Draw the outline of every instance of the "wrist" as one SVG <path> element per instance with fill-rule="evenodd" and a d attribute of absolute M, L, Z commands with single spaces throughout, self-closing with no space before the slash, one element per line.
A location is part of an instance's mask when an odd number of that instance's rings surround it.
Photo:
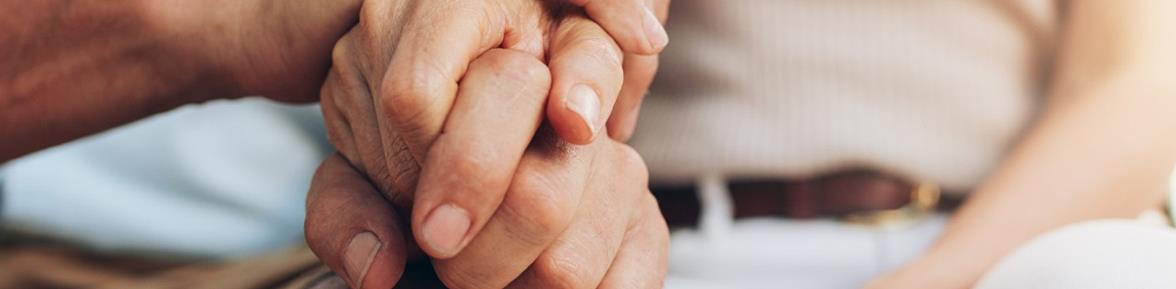
<path fill-rule="evenodd" d="M 159 59 L 154 60 L 162 68 L 158 70 L 166 78 L 175 80 L 167 84 L 176 90 L 170 95 L 177 104 L 197 103 L 218 99 L 245 96 L 249 92 L 237 81 L 230 63 L 234 60 L 232 31 L 235 25 L 232 20 L 241 16 L 238 5 L 230 1 L 152 0 L 145 0 L 141 10 L 160 48 Z"/>
<path fill-rule="evenodd" d="M 294 102 L 307 102 L 317 100 L 319 90 L 329 68 L 332 49 L 340 37 L 356 24 L 361 0 L 321 1 L 247 0 L 243 1 L 217 1 L 220 5 L 200 5 L 206 7 L 203 21 L 212 21 L 212 25 L 201 23 L 192 23 L 188 26 L 199 39 L 206 39 L 197 50 L 191 52 L 202 56 L 211 68 L 210 79 L 226 86 L 232 94 L 226 97 L 260 95 L 281 101 Z"/>
<path fill-rule="evenodd" d="M 147 12 L 152 17 L 172 61 L 184 61 L 189 69 L 182 72 L 191 75 L 192 83 L 186 83 L 192 102 L 256 95 L 261 95 L 282 101 L 303 102 L 317 100 L 318 91 L 329 67 L 331 51 L 338 39 L 356 23 L 361 0 L 327 1 L 237 0 L 229 1 L 159 0 L 149 1 Z"/>

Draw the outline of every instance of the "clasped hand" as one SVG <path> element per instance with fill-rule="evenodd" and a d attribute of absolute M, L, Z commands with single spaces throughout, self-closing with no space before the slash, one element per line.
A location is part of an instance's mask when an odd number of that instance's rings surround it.
<path fill-rule="evenodd" d="M 340 153 L 324 162 L 315 177 L 307 204 L 306 238 L 311 249 L 354 288 L 390 288 L 397 285 L 408 259 L 430 258 L 439 279 L 449 288 L 660 288 L 664 276 L 668 234 L 656 202 L 647 190 L 646 169 L 638 154 L 619 141 L 631 135 L 638 104 L 656 69 L 657 40 L 644 42 L 619 21 L 641 22 L 645 4 L 631 0 L 575 1 L 587 8 L 592 20 L 577 6 L 531 0 L 484 1 L 365 1 L 358 24 L 335 45 L 331 70 L 320 96 L 330 140 Z M 595 17 L 609 5 L 632 2 L 639 5 L 632 17 Z"/>

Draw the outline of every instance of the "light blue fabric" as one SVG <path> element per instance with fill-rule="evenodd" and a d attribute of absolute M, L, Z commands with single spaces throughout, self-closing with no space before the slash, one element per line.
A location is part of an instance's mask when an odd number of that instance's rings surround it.
<path fill-rule="evenodd" d="M 257 253 L 294 244 L 301 241 L 305 196 L 313 171 L 329 151 L 318 110 L 315 106 L 286 106 L 258 99 L 226 101 L 185 107 L 101 134 L 12 161 L 5 169 L 6 181 L 1 189 L 6 192 L 0 219 L 9 224 L 80 242 L 102 250 L 162 252 L 185 255 L 218 257 Z"/>

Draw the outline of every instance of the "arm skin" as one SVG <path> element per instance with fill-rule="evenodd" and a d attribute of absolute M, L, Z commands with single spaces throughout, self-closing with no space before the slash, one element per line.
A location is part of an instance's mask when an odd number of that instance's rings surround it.
<path fill-rule="evenodd" d="M 879 286 L 889 288 L 970 288 L 986 271 L 1003 257 L 1035 236 L 1064 225 L 1091 219 L 1133 217 L 1146 209 L 1159 207 L 1163 200 L 1168 177 L 1176 161 L 1176 82 L 1169 77 L 1176 64 L 1176 16 L 1176 1 L 1133 0 L 1129 1 L 1076 1 L 1071 3 L 1051 94 L 1041 121 L 950 222 L 946 232 L 924 257 L 896 273 L 893 279 L 913 282 L 899 286 Z"/>
<path fill-rule="evenodd" d="M 183 105 L 225 97 L 237 97 L 262 94 L 281 101 L 313 101 L 329 65 L 330 51 L 336 39 L 355 23 L 359 1 L 198 0 L 133 0 L 111 1 L 83 0 L 0 0 L 0 137 L 0 163 L 48 146 L 59 144 Z"/>

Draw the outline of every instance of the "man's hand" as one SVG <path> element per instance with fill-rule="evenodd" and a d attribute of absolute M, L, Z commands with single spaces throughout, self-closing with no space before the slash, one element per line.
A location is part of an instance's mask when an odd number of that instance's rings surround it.
<path fill-rule="evenodd" d="M 526 288 L 570 287 L 575 288 L 615 287 L 660 288 L 665 272 L 665 253 L 669 234 L 655 202 L 646 189 L 645 167 L 638 156 L 628 147 L 605 138 L 587 146 L 571 146 L 548 133 L 540 136 L 529 146 L 512 178 L 501 206 L 495 208 L 484 229 L 455 257 L 433 261 L 439 276 L 450 288 L 501 288 L 507 286 Z M 341 158 L 335 157 L 326 161 L 315 178 L 308 201 L 306 232 L 309 245 L 321 258 L 356 288 L 388 288 L 396 284 L 413 247 L 395 206 L 383 200 L 373 186 Z M 472 63 L 459 91 L 461 97 L 453 109 L 469 115 L 500 114 L 501 107 L 489 104 L 501 99 L 541 98 L 545 80 L 533 76 L 545 68 L 537 60 L 520 52 L 497 49 L 488 52 Z M 538 110 L 542 102 L 521 100 L 523 104 Z M 519 91 L 533 91 L 522 95 L 513 95 Z"/>
<path fill-rule="evenodd" d="M 510 206 L 514 184 L 522 180 L 545 183 L 574 184 L 569 188 L 540 192 L 546 194 L 580 192 L 589 176 L 585 167 L 551 172 L 524 174 L 525 152 L 542 118 L 546 100 L 547 119 L 564 138 L 577 142 L 574 132 L 581 132 L 580 143 L 590 142 L 602 125 L 621 86 L 623 62 L 620 49 L 601 27 L 565 7 L 545 6 L 534 0 L 516 0 L 485 3 L 478 1 L 430 1 L 412 4 L 366 1 L 359 26 L 342 38 L 334 52 L 335 63 L 321 94 L 331 139 L 343 155 L 405 214 L 423 250 L 438 259 L 438 271 L 452 282 L 472 282 L 454 277 L 452 272 L 475 272 L 444 268 L 478 267 L 474 265 L 509 257 L 516 267 L 492 267 L 498 279 L 485 279 L 485 284 L 508 283 L 537 259 L 541 251 L 571 224 L 580 198 L 564 196 L 559 210 L 515 210 L 515 218 L 541 222 L 542 226 L 531 225 L 532 241 L 503 239 L 495 243 L 513 245 L 532 254 L 501 255 L 486 258 L 468 257 L 485 251 L 480 240 L 526 229 L 525 224 L 513 224 L 504 229 L 498 214 Z M 308 240 L 331 239 L 335 245 L 315 249 L 324 260 L 337 260 L 334 269 L 349 273 L 352 284 L 374 286 L 395 282 L 395 276 L 366 278 L 369 268 L 396 268 L 404 263 L 394 258 L 367 259 L 367 248 L 389 248 L 392 229 L 315 233 L 317 217 L 308 217 Z M 635 81 L 643 92 L 649 80 Z M 646 69 L 646 79 L 651 79 L 653 69 Z M 368 214 L 392 218 L 393 214 Z M 481 249 L 461 250 L 468 245 Z M 495 46 L 514 50 L 491 50 Z"/>
<path fill-rule="evenodd" d="M 344 36 L 335 49 L 333 67 L 321 96 L 331 142 L 340 149 L 340 153 L 365 175 L 403 211 L 412 213 L 411 226 L 426 253 L 437 258 L 452 258 L 482 229 L 503 198 L 517 165 L 541 121 L 545 102 L 548 120 L 560 135 L 574 143 L 590 143 L 596 131 L 602 130 L 622 85 L 623 53 L 602 28 L 566 6 L 552 6 L 543 1 L 529 0 L 486 1 L 482 0 L 457 0 L 449 1 L 366 1 L 361 11 L 360 25 Z M 497 99 L 478 99 L 467 96 L 470 92 L 457 90 L 459 84 L 482 81 L 472 78 L 472 61 L 496 46 L 524 52 L 535 64 L 548 59 L 549 69 L 510 69 L 515 62 L 486 64 L 484 70 L 516 73 L 527 82 L 492 82 L 481 86 L 500 92 Z"/>
<path fill-rule="evenodd" d="M 611 140 L 601 140 L 590 146 L 575 149 L 561 148 L 550 138 L 529 150 L 507 197 L 486 228 L 462 253 L 451 259 L 433 262 L 438 276 L 448 288 L 661 288 L 665 277 L 668 245 L 668 231 L 655 201 L 644 183 L 644 167 L 640 159 L 630 148 Z M 397 213 L 360 174 L 339 157 L 332 157 L 323 164 L 315 178 L 308 201 L 306 232 L 311 249 L 354 288 L 390 288 L 397 284 L 413 248 L 405 237 L 408 232 L 399 226 Z M 592 177 L 582 181 L 568 175 L 585 173 Z"/>

